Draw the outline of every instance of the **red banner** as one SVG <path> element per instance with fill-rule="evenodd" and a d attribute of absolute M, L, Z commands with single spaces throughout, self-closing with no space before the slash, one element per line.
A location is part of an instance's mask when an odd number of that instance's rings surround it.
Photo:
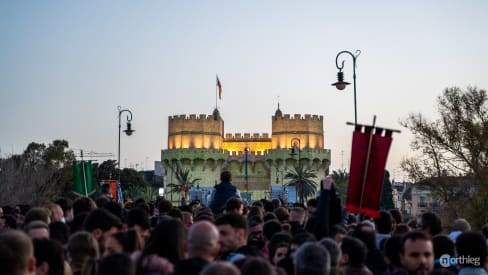
<path fill-rule="evenodd" d="M 113 200 L 117 201 L 117 180 L 103 180 L 103 183 L 109 184 L 111 188 L 111 196 Z"/>
<path fill-rule="evenodd" d="M 382 129 L 377 128 L 375 134 L 371 134 L 371 127 L 366 127 L 365 133 L 358 131 L 354 131 L 353 136 L 350 171 L 346 205 L 346 211 L 357 213 L 372 217 L 379 217 L 379 211 L 381 194 L 386 162 L 390 146 L 392 141 L 391 132 L 386 132 L 386 136 L 382 136 Z"/>

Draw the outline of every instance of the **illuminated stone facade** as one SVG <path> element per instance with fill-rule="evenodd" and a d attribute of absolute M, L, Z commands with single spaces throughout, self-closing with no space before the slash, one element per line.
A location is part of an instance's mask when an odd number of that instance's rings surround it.
<path fill-rule="evenodd" d="M 330 150 L 324 148 L 323 116 L 312 115 L 288 114 L 282 115 L 279 106 L 272 118 L 272 135 L 266 134 L 252 134 L 246 133 L 224 134 L 224 122 L 217 109 L 212 115 L 182 115 L 169 117 L 168 126 L 168 149 L 162 151 L 162 163 L 165 168 L 167 182 L 175 182 L 173 172 L 178 165 L 184 169 L 190 169 L 192 178 L 200 178 L 199 186 L 212 186 L 219 182 L 220 172 L 225 169 L 230 170 L 233 176 L 233 182 L 239 189 L 244 190 L 245 182 L 246 148 L 247 148 L 248 181 L 249 191 L 271 191 L 271 185 L 278 185 L 287 184 L 283 176 L 290 167 L 298 164 L 298 154 L 294 156 L 290 154 L 292 147 L 300 145 L 300 164 L 317 171 L 317 184 L 328 172 L 330 161 Z"/>

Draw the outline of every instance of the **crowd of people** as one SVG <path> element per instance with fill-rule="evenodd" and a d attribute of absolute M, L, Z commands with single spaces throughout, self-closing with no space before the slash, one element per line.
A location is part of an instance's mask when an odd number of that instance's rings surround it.
<path fill-rule="evenodd" d="M 406 220 L 397 209 L 380 212 L 380 216 L 374 219 L 345 213 L 330 177 L 321 181 L 319 196 L 308 201 L 306 205 L 298 203 L 286 207 L 279 199 L 254 201 L 251 205 L 246 205 L 233 185 L 230 172 L 224 171 L 208 206 L 196 201 L 177 207 L 163 197 L 151 202 L 139 199 L 121 204 L 114 202 L 107 191 L 96 198 L 82 197 L 73 200 L 63 198 L 44 206 L 5 206 L 0 208 L 0 274 L 11 275 L 36 274 L 62 275 L 67 274 L 116 275 L 191 275 L 196 274 L 241 275 L 314 275 L 343 274 L 347 275 L 394 274 L 452 274 L 469 275 L 486 274 L 487 242 L 488 226 L 479 232 L 472 231 L 468 222 L 460 218 L 454 221 L 451 228 L 443 226 L 437 214 L 428 212 L 415 219 Z"/>

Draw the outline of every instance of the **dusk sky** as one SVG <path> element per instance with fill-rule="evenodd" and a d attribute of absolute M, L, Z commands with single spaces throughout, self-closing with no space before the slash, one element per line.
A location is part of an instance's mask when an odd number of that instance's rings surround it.
<path fill-rule="evenodd" d="M 357 97 L 358 123 L 369 124 L 377 116 L 376 125 L 401 130 L 402 134 L 395 134 L 387 165 L 394 178 L 401 180 L 403 176 L 398 167 L 402 158 L 414 155 L 409 146 L 413 136 L 398 123 L 411 112 L 420 112 L 433 119 L 436 115 L 437 98 L 446 87 L 457 86 L 465 89 L 468 85 L 488 89 L 488 15 L 488 1 L 190 1 L 0 1 L 0 156 L 6 156 L 22 152 L 31 141 L 49 144 L 55 139 L 67 139 L 72 149 L 114 154 L 113 159 L 117 157 L 118 105 L 133 111 L 134 136 L 122 136 L 121 165 L 125 167 L 152 169 L 154 160 L 160 160 L 161 150 L 167 148 L 168 116 L 184 114 L 211 114 L 215 107 L 216 79 L 218 73 L 223 89 L 222 99 L 217 103 L 225 124 L 225 133 L 271 133 L 271 117 L 277 109 L 278 98 L 284 114 L 316 114 L 324 116 L 325 147 L 332 150 L 332 170 L 343 168 L 349 170 L 352 127 L 345 124 L 354 121 L 353 85 L 340 92 L 329 84 L 336 81 L 335 55 L 342 50 L 362 51 L 357 60 Z M 352 58 L 344 55 L 346 81 L 352 82 Z"/>

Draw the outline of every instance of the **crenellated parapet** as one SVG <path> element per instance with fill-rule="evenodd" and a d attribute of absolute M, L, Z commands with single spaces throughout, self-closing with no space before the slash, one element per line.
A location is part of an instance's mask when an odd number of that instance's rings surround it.
<path fill-rule="evenodd" d="M 187 149 L 191 148 L 214 149 L 222 149 L 224 126 L 224 122 L 220 116 L 200 114 L 201 115 L 192 114 L 188 115 L 182 115 L 170 116 L 168 119 L 168 149 Z"/>
<path fill-rule="evenodd" d="M 280 116 L 272 116 L 272 149 L 284 149 L 292 147 L 292 140 L 299 139 L 300 141 L 300 148 L 320 149 L 324 147 L 323 116 L 306 114 L 303 116 L 299 114 L 292 115 L 286 114 Z"/>

